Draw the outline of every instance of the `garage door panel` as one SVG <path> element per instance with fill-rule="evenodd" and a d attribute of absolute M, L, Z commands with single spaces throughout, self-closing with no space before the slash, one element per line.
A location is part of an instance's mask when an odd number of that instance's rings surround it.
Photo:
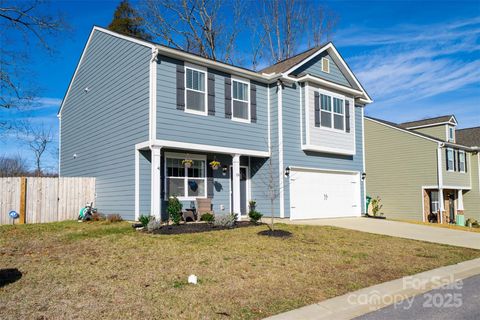
<path fill-rule="evenodd" d="M 291 219 L 305 219 L 356 216 L 360 216 L 360 204 L 359 206 L 360 194 L 359 173 L 343 173 L 320 171 L 291 171 L 290 187 Z"/>

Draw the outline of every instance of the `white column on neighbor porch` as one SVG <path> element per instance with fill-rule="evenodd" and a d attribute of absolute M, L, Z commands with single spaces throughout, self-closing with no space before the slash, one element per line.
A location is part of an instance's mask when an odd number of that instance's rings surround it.
<path fill-rule="evenodd" d="M 233 213 L 237 213 L 240 217 L 241 211 L 241 207 L 240 200 L 241 202 L 240 189 L 240 155 L 238 154 L 234 154 L 233 156 L 232 154 L 232 159 L 233 189 Z"/>
<path fill-rule="evenodd" d="M 458 195 L 457 196 L 457 210 L 461 210 L 462 211 L 464 210 L 463 199 L 463 189 L 462 191 L 461 189 L 457 191 Z"/>
<path fill-rule="evenodd" d="M 161 164 L 161 147 L 157 146 L 152 146 L 151 149 L 151 215 L 155 217 L 159 221 L 161 217 L 161 180 L 160 176 Z"/>
<path fill-rule="evenodd" d="M 439 189 L 438 192 L 438 196 L 439 206 L 438 204 L 439 209 L 440 219 L 440 223 L 443 223 L 443 218 L 444 204 L 443 189 Z"/>

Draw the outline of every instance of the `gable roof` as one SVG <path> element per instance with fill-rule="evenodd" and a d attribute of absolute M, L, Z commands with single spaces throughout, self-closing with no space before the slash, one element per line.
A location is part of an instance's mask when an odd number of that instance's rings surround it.
<path fill-rule="evenodd" d="M 307 50 L 289 58 L 283 60 L 263 69 L 258 72 L 266 74 L 275 73 L 282 73 L 288 70 L 301 62 L 323 48 L 325 46 L 319 46 Z"/>
<path fill-rule="evenodd" d="M 428 118 L 420 120 L 412 121 L 401 123 L 399 125 L 404 128 L 413 128 L 427 126 L 436 125 L 441 124 L 452 123 L 452 118 L 454 124 L 457 124 L 457 122 L 454 115 L 444 115 L 442 116 L 435 117 L 431 118 Z"/>
<path fill-rule="evenodd" d="M 476 127 L 461 129 L 457 129 L 455 135 L 456 133 L 456 141 L 461 144 L 471 147 L 480 147 L 480 126 Z"/>

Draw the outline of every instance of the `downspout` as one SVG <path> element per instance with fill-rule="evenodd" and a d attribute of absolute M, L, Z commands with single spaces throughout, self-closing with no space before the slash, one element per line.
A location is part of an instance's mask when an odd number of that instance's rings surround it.
<path fill-rule="evenodd" d="M 442 148 L 444 147 L 444 143 L 438 143 L 437 154 L 437 166 L 438 188 L 439 209 L 440 217 L 440 223 L 443 223 L 444 200 L 443 197 L 443 179 L 442 158 Z"/>

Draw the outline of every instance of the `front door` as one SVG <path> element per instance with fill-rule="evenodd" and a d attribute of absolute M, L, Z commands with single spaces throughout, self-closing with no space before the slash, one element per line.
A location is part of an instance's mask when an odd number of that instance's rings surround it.
<path fill-rule="evenodd" d="M 240 167 L 240 205 L 241 215 L 247 215 L 248 211 L 247 201 L 247 195 L 248 185 L 247 187 L 248 179 L 248 168 L 246 167 Z M 234 189 L 233 180 L 233 169 L 231 166 L 230 172 L 231 198 L 231 208 L 233 208 L 233 187 Z"/>
<path fill-rule="evenodd" d="M 454 199 L 454 195 L 453 193 L 449 193 L 448 195 L 449 203 L 449 211 L 450 223 L 455 223 L 455 208 Z"/>

